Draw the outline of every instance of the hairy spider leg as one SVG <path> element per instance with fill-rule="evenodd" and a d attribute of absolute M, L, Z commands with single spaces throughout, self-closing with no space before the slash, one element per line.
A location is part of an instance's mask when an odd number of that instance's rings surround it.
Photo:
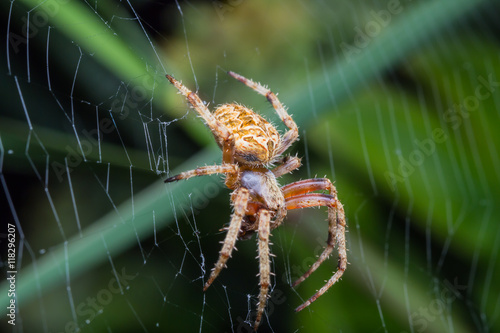
<path fill-rule="evenodd" d="M 336 189 L 329 179 L 325 178 L 317 178 L 313 179 L 309 179 L 296 182 L 283 186 L 282 189 L 285 199 L 319 190 L 328 190 L 330 195 L 334 198 L 336 198 Z M 309 270 L 293 283 L 292 288 L 303 282 L 308 277 L 329 257 L 335 246 L 335 238 L 337 223 L 337 212 L 335 207 L 328 207 L 329 230 L 327 242 L 327 245 L 322 253 L 314 264 L 309 269 Z"/>
<path fill-rule="evenodd" d="M 228 74 L 239 81 L 243 83 L 254 90 L 258 93 L 266 97 L 278 114 L 278 115 L 283 122 L 289 129 L 283 136 L 280 146 L 276 149 L 276 156 L 278 156 L 288 149 L 294 141 L 295 142 L 298 138 L 298 129 L 296 124 L 292 118 L 287 112 L 285 108 L 274 93 L 267 88 L 262 85 L 229 70 Z"/>
<path fill-rule="evenodd" d="M 334 186 L 331 181 L 327 178 L 313 178 L 311 179 L 307 179 L 294 182 L 286 185 L 281 188 L 285 198 L 287 198 L 303 194 L 309 193 L 314 191 L 325 190 L 329 191 L 329 195 L 336 196 L 336 190 Z"/>
<path fill-rule="evenodd" d="M 210 129 L 217 141 L 220 141 L 221 146 L 223 153 L 223 164 L 229 164 L 234 162 L 234 157 L 235 141 L 233 136 L 223 123 L 217 120 L 196 93 L 194 93 L 180 82 L 168 74 L 166 76 L 169 81 L 178 89 L 181 94 L 185 96 L 195 111 L 205 120 L 206 124 Z"/>
<path fill-rule="evenodd" d="M 285 156 L 282 160 L 277 163 L 281 164 L 276 167 L 277 168 L 272 169 L 272 171 L 276 178 L 277 178 L 285 174 L 289 173 L 298 168 L 301 166 L 301 158 L 299 158 L 295 156 Z"/>
<path fill-rule="evenodd" d="M 249 191 L 245 188 L 240 188 L 235 192 L 234 201 L 234 212 L 232 216 L 222 248 L 220 252 L 219 258 L 212 271 L 209 278 L 204 286 L 203 290 L 206 291 L 207 289 L 218 276 L 222 269 L 226 267 L 226 263 L 232 252 L 235 246 L 236 240 L 239 232 L 249 199 Z"/>
<path fill-rule="evenodd" d="M 261 208 L 258 213 L 258 221 L 259 225 L 258 230 L 258 245 L 259 267 L 260 287 L 259 302 L 257 306 L 257 314 L 254 325 L 254 330 L 256 331 L 260 324 L 263 313 L 267 303 L 268 291 L 270 283 L 270 262 L 269 255 L 270 257 L 269 248 L 270 224 L 271 215 L 269 211 Z"/>
<path fill-rule="evenodd" d="M 234 164 L 224 164 L 222 165 L 217 165 L 200 167 L 189 171 L 183 172 L 177 175 L 167 178 L 164 182 L 166 183 L 186 179 L 197 176 L 201 176 L 208 175 L 224 173 L 225 174 L 237 174 L 239 169 L 238 165 Z"/>
<path fill-rule="evenodd" d="M 338 201 L 336 197 L 328 194 L 316 193 L 305 193 L 286 197 L 286 204 L 287 210 L 310 207 L 325 206 L 329 207 L 329 222 L 328 245 L 318 260 L 301 279 L 297 280 L 298 282 L 294 283 L 295 286 L 306 278 L 326 259 L 333 248 L 335 241 L 338 245 L 338 269 L 322 288 L 300 306 L 295 309 L 296 312 L 303 310 L 323 294 L 342 277 L 347 265 L 347 260 L 345 234 L 345 229 L 346 225 L 343 205 Z M 336 209 L 336 216 L 330 214 L 330 208 Z"/>

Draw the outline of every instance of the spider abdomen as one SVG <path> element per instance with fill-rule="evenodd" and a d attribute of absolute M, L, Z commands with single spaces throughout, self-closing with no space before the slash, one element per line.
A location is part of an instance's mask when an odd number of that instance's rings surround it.
<path fill-rule="evenodd" d="M 280 143 L 280 136 L 275 127 L 262 117 L 251 110 L 241 105 L 235 104 L 225 104 L 217 108 L 214 114 L 215 118 L 223 124 L 233 134 L 235 145 L 235 160 L 243 164 L 260 166 L 270 163 L 275 156 L 275 153 Z M 218 145 L 222 145 L 221 141 Z"/>

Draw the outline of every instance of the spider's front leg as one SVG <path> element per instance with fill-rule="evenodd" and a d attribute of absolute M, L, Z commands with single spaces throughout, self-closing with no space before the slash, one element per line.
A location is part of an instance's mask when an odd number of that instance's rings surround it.
<path fill-rule="evenodd" d="M 282 188 L 285 197 L 286 205 L 288 210 L 292 209 L 321 206 L 328 206 L 329 228 L 327 246 L 316 262 L 298 280 L 293 283 L 294 287 L 306 279 L 313 272 L 328 258 L 337 242 L 339 255 L 338 269 L 326 284 L 315 294 L 307 301 L 295 310 L 300 311 L 316 300 L 320 296 L 330 288 L 335 282 L 339 280 L 346 268 L 347 263 L 347 259 L 345 239 L 345 231 L 346 225 L 344 209 L 337 197 L 335 188 L 329 179 L 325 178 L 320 178 L 316 179 L 310 179 L 297 182 L 287 185 Z M 330 194 L 314 193 L 309 193 L 320 190 L 328 190 Z"/>
<path fill-rule="evenodd" d="M 336 189 L 328 178 L 316 178 L 299 181 L 283 186 L 282 190 L 285 197 L 285 201 L 288 201 L 287 206 L 288 209 L 302 208 L 301 205 L 310 197 L 302 195 L 321 190 L 327 190 L 331 199 L 336 199 Z M 329 230 L 327 242 L 327 246 L 314 264 L 310 267 L 308 271 L 295 281 L 292 285 L 294 287 L 301 283 L 317 269 L 330 255 L 335 245 L 335 237 L 337 225 L 337 209 L 327 204 L 328 208 Z M 300 202 L 295 207 L 293 202 Z"/>

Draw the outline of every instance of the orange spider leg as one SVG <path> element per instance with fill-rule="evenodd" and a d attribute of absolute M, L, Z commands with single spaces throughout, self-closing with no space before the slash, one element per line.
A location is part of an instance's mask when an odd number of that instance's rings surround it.
<path fill-rule="evenodd" d="M 290 147 L 292 143 L 298 139 L 298 129 L 296 124 L 292 118 L 287 112 L 285 108 L 274 93 L 267 88 L 262 85 L 229 70 L 228 74 L 239 81 L 243 83 L 254 90 L 258 93 L 266 97 L 278 114 L 283 123 L 290 129 L 283 135 L 281 143 L 276 152 L 276 156 L 282 154 L 286 149 Z"/>
<path fill-rule="evenodd" d="M 249 198 L 249 191 L 245 188 L 240 188 L 235 192 L 234 207 L 234 212 L 221 250 L 219 258 L 212 271 L 209 278 L 204 286 L 203 290 L 206 291 L 219 274 L 222 269 L 226 267 L 226 263 L 232 252 L 233 251 L 246 209 Z"/>
<path fill-rule="evenodd" d="M 291 210 L 296 209 L 312 207 L 325 206 L 335 208 L 337 207 L 337 200 L 332 196 L 328 194 L 318 193 L 305 193 L 307 194 L 302 194 L 286 198 L 286 206 L 287 210 Z"/>
<path fill-rule="evenodd" d="M 335 245 L 335 239 L 337 243 L 339 251 L 338 264 L 338 269 L 326 284 L 308 300 L 294 310 L 298 312 L 302 310 L 308 306 L 324 293 L 334 284 L 340 279 L 346 269 L 347 261 L 345 234 L 346 223 L 344 210 L 342 205 L 335 196 L 321 193 L 306 193 L 286 197 L 286 204 L 287 210 L 294 209 L 321 206 L 327 206 L 329 209 L 329 228 L 327 246 L 316 262 L 310 268 L 306 273 L 292 285 L 295 286 L 306 279 L 309 275 L 317 269 L 322 262 L 328 258 Z M 322 189 L 318 182 L 311 180 L 312 185 L 309 189 L 303 186 L 308 181 L 296 182 L 300 184 L 291 184 L 288 188 L 290 194 L 293 188 L 297 192 L 308 192 L 315 188 L 318 190 Z M 330 214 L 331 210 L 336 213 Z"/>
<path fill-rule="evenodd" d="M 259 264 L 260 287 L 259 302 L 257 306 L 257 314 L 254 326 L 254 330 L 256 331 L 260 324 L 262 316 L 266 306 L 270 281 L 270 264 L 269 255 L 270 257 L 269 248 L 270 224 L 271 215 L 269 211 L 264 209 L 260 209 L 258 215 L 258 249 L 260 265 Z"/>
<path fill-rule="evenodd" d="M 309 179 L 295 182 L 282 187 L 285 199 L 294 197 L 311 192 L 321 190 L 328 190 L 331 197 L 336 198 L 336 189 L 328 178 L 316 178 L 314 179 Z M 292 287 L 296 286 L 305 280 L 309 276 L 329 257 L 335 246 L 335 237 L 337 225 L 337 212 L 335 207 L 328 207 L 329 223 L 329 232 L 327 241 L 327 245 L 322 253 L 314 264 L 309 269 L 309 270 L 293 283 Z"/>
<path fill-rule="evenodd" d="M 307 193 L 320 190 L 328 190 L 331 195 L 335 195 L 335 189 L 333 185 L 329 179 L 325 178 L 314 178 L 312 179 L 308 179 L 295 182 L 286 185 L 281 188 L 285 198 Z"/>

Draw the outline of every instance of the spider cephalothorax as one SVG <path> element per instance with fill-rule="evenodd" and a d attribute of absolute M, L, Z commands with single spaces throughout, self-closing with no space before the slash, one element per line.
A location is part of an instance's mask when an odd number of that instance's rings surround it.
<path fill-rule="evenodd" d="M 338 269 L 326 284 L 308 300 L 297 308 L 296 312 L 302 310 L 324 293 L 342 276 L 347 264 L 345 240 L 345 216 L 343 207 L 338 199 L 336 189 L 328 178 L 318 178 L 299 181 L 280 187 L 277 182 L 277 178 L 298 168 L 301 164 L 299 158 L 290 156 L 280 157 L 298 137 L 298 130 L 295 123 L 274 93 L 261 85 L 233 72 L 227 73 L 267 98 L 288 130 L 283 136 L 265 119 L 246 107 L 236 104 L 223 104 L 212 114 L 198 96 L 168 74 L 167 77 L 170 82 L 187 98 L 191 105 L 204 120 L 214 136 L 223 153 L 221 165 L 201 167 L 166 179 L 165 183 L 197 176 L 221 173 L 226 175 L 225 185 L 233 191 L 231 198 L 234 209 L 219 258 L 204 287 L 204 291 L 209 287 L 224 267 L 234 248 L 237 238 L 246 239 L 254 233 L 258 233 L 260 291 L 254 330 L 258 328 L 267 302 L 270 279 L 269 240 L 270 232 L 282 223 L 288 210 L 307 207 L 328 206 L 329 229 L 326 248 L 309 270 L 292 285 L 295 286 L 302 282 L 328 258 L 337 243 L 338 249 Z M 267 169 L 273 163 L 278 164 L 273 169 Z"/>

